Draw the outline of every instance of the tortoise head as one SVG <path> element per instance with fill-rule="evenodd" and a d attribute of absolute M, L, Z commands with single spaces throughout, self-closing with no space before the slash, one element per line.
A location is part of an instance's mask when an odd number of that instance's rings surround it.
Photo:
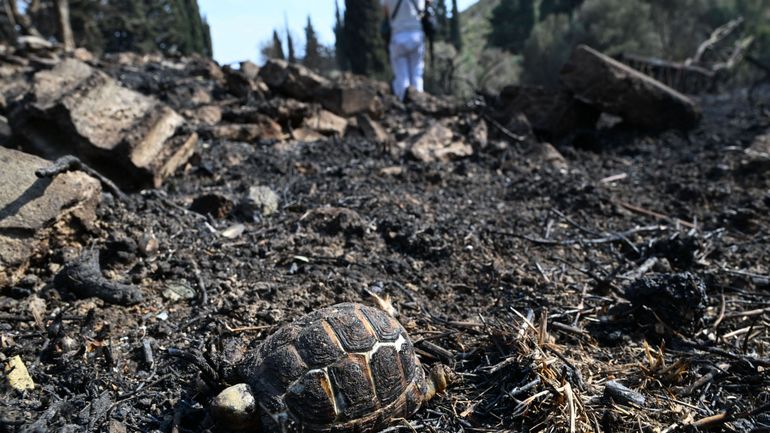
<path fill-rule="evenodd" d="M 227 388 L 218 394 L 210 403 L 210 412 L 217 423 L 226 429 L 238 431 L 257 428 L 259 424 L 258 407 L 250 386 L 244 382 Z"/>
<path fill-rule="evenodd" d="M 429 400 L 434 397 L 436 393 L 441 393 L 446 390 L 448 386 L 457 381 L 457 375 L 448 367 L 442 364 L 437 364 L 430 368 L 430 373 L 427 379 L 428 391 L 425 396 L 425 400 Z"/>

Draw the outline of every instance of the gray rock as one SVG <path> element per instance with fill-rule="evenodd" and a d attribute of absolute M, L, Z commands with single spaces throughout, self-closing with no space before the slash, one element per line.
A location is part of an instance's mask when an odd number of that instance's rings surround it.
<path fill-rule="evenodd" d="M 304 126 L 322 134 L 343 136 L 347 128 L 348 124 L 347 120 L 326 110 L 320 110 L 310 117 L 305 119 Z"/>
<path fill-rule="evenodd" d="M 250 188 L 247 201 L 250 206 L 251 207 L 265 216 L 275 213 L 278 209 L 279 203 L 279 197 L 273 190 L 265 186 L 255 186 Z"/>
<path fill-rule="evenodd" d="M 301 65 L 287 62 L 283 60 L 271 59 L 259 70 L 259 76 L 271 90 L 302 101 L 308 101 L 314 99 L 321 89 L 329 85 L 329 81 L 325 78 L 315 73 L 309 69 Z"/>
<path fill-rule="evenodd" d="M 40 179 L 35 174 L 36 170 L 47 166 L 51 163 L 38 157 L 17 151 L 0 147 L 0 288 L 12 284 L 23 274 L 32 256 L 45 251 L 49 237 L 55 234 L 67 236 L 76 235 L 80 227 L 91 227 L 95 220 L 95 210 L 100 198 L 101 187 L 98 181 L 81 172 L 69 172 L 58 175 L 52 179 L 46 178 Z"/>
<path fill-rule="evenodd" d="M 197 141 L 197 135 L 183 133 L 184 119 L 172 109 L 156 100 L 121 86 L 113 79 L 82 62 L 68 58 L 52 69 L 39 72 L 34 76 L 33 100 L 27 103 L 10 118 L 12 129 L 30 142 L 29 151 L 51 159 L 69 154 L 73 154 L 122 185 L 129 188 L 151 186 L 157 187 L 193 154 Z"/>
<path fill-rule="evenodd" d="M 362 113 L 366 113 L 377 118 L 381 116 L 384 108 L 382 100 L 378 96 L 376 89 L 365 84 L 359 84 L 350 83 L 346 84 L 340 84 L 320 89 L 316 100 L 321 103 L 323 107 L 340 116 L 349 117 Z"/>
<path fill-rule="evenodd" d="M 283 139 L 284 135 L 280 125 L 273 120 L 266 116 L 262 115 L 253 123 L 242 124 L 238 123 L 219 124 L 212 126 L 203 128 L 200 132 L 204 135 L 215 139 L 239 142 L 253 143 L 262 140 L 279 140 Z"/>
<path fill-rule="evenodd" d="M 609 381 L 605 383 L 604 397 L 621 404 L 633 404 L 639 406 L 645 406 L 646 398 L 640 393 L 636 392 L 616 381 Z"/>
<path fill-rule="evenodd" d="M 239 65 L 239 70 L 250 80 L 254 80 L 258 79 L 260 69 L 257 65 L 250 61 L 242 61 Z"/>
<path fill-rule="evenodd" d="M 357 119 L 358 126 L 365 138 L 376 143 L 382 144 L 391 142 L 392 138 L 390 135 L 380 123 L 374 120 L 367 114 L 358 114 Z"/>
<path fill-rule="evenodd" d="M 577 98 L 603 111 L 620 116 L 628 123 L 639 127 L 656 129 L 679 128 L 683 129 L 695 127 L 702 115 L 694 102 L 684 95 L 652 78 L 582 44 L 574 50 L 570 59 L 561 72 L 560 78 L 565 87 L 575 94 Z"/>
<path fill-rule="evenodd" d="M 459 138 L 455 138 L 452 130 L 440 123 L 436 123 L 423 133 L 417 136 L 410 148 L 410 155 L 421 162 L 429 162 L 440 161 L 445 162 L 450 160 L 469 156 L 473 154 L 473 148 L 468 144 Z"/>

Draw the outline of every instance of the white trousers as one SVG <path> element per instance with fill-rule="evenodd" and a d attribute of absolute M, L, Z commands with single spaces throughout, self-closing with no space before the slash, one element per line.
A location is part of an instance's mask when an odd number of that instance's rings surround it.
<path fill-rule="evenodd" d="M 410 85 L 422 93 L 423 89 L 424 57 L 425 49 L 424 36 L 422 31 L 398 32 L 392 35 L 389 49 L 391 65 L 395 76 L 393 83 L 393 91 L 399 99 L 403 100 L 407 89 Z"/>

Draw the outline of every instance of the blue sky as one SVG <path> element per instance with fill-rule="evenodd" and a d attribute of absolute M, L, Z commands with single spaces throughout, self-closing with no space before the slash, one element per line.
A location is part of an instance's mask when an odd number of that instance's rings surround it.
<path fill-rule="evenodd" d="M 215 60 L 223 64 L 246 60 L 259 61 L 259 47 L 263 42 L 271 39 L 273 28 L 284 30 L 284 16 L 288 20 L 290 31 L 295 42 L 295 47 L 301 54 L 304 46 L 304 28 L 309 15 L 322 43 L 331 45 L 334 41 L 333 30 L 335 15 L 334 0 L 199 0 L 201 13 L 206 16 L 211 26 Z M 462 11 L 477 0 L 458 0 L 458 6 Z M 344 0 L 338 0 L 341 8 L 344 8 Z"/>

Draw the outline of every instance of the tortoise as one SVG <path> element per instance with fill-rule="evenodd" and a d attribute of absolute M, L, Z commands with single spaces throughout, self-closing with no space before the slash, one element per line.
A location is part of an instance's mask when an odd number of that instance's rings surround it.
<path fill-rule="evenodd" d="M 245 382 L 227 388 L 212 400 L 210 407 L 214 419 L 225 428 L 233 430 L 259 431 L 260 424 L 263 432 L 356 433 L 375 432 L 387 427 L 393 419 L 407 418 L 415 413 L 423 403 L 445 389 L 454 376 L 449 368 L 438 363 L 426 373 L 416 356 L 412 341 L 398 321 L 381 310 L 356 303 L 343 303 L 315 311 L 281 328 L 250 353 L 236 367 L 236 373 Z"/>

